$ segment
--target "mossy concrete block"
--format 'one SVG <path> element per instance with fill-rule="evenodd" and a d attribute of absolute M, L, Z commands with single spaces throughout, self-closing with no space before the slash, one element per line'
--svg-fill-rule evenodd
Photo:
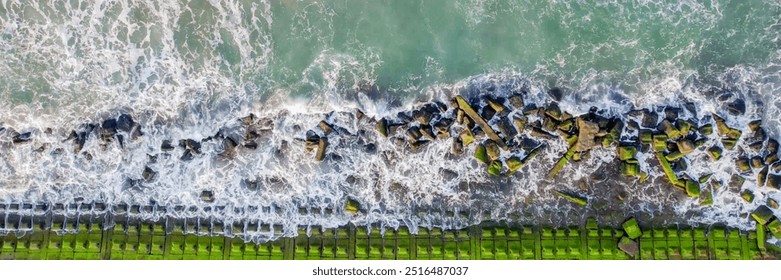
<path fill-rule="evenodd" d="M 752 191 L 748 190 L 745 190 L 741 192 L 741 198 L 743 198 L 746 202 L 751 203 L 753 202 L 755 196 L 754 195 Z"/>
<path fill-rule="evenodd" d="M 632 240 L 626 236 L 622 236 L 624 237 L 621 237 L 618 244 L 618 248 L 622 251 L 629 255 L 631 258 L 635 258 L 635 256 L 637 256 L 639 252 L 639 245 L 637 241 Z"/>
<path fill-rule="evenodd" d="M 576 146 L 578 145 L 574 145 L 569 148 L 569 150 L 564 154 L 566 155 L 562 156 L 552 170 L 548 173 L 548 178 L 553 178 L 566 164 L 572 157 L 576 150 Z"/>
<path fill-rule="evenodd" d="M 741 172 L 746 172 L 751 170 L 750 164 L 748 159 L 744 158 L 738 158 L 735 162 L 736 168 Z"/>
<path fill-rule="evenodd" d="M 476 159 L 484 163 L 488 163 L 490 162 L 487 154 L 485 146 L 481 144 L 476 148 L 474 156 Z"/>
<path fill-rule="evenodd" d="M 640 171 L 639 166 L 637 163 L 631 163 L 626 161 L 622 161 L 620 164 L 621 173 L 626 176 L 634 177 L 639 175 Z"/>
<path fill-rule="evenodd" d="M 492 161 L 494 161 L 498 159 L 500 155 L 500 153 L 499 146 L 493 141 L 488 140 L 485 144 L 484 144 L 488 158 Z"/>
<path fill-rule="evenodd" d="M 722 144 L 726 150 L 732 150 L 737 144 L 737 140 L 735 139 L 728 139 L 726 138 L 721 140 Z"/>
<path fill-rule="evenodd" d="M 700 187 L 698 182 L 693 180 L 686 180 L 685 185 L 686 191 L 688 196 L 697 198 L 700 197 Z"/>
<path fill-rule="evenodd" d="M 657 134 L 653 136 L 653 142 L 654 150 L 658 152 L 662 152 L 667 150 L 667 145 L 666 141 L 669 140 L 667 136 L 663 134 Z"/>
<path fill-rule="evenodd" d="M 360 203 L 355 200 L 351 198 L 348 198 L 346 202 L 345 208 L 345 212 L 353 214 L 359 213 L 358 212 L 360 208 Z"/>
<path fill-rule="evenodd" d="M 766 229 L 765 225 L 760 224 L 756 224 L 756 230 L 755 230 L 757 242 L 757 248 L 761 250 L 767 249 L 765 248 L 766 238 Z"/>
<path fill-rule="evenodd" d="M 641 143 L 648 144 L 652 143 L 653 141 L 653 133 L 651 130 L 647 129 L 641 129 L 639 132 L 639 137 L 641 141 Z"/>
<path fill-rule="evenodd" d="M 757 173 L 757 184 L 758 186 L 762 186 L 765 185 L 765 182 L 769 171 L 767 166 L 764 167 L 764 168 Z"/>
<path fill-rule="evenodd" d="M 488 173 L 495 176 L 499 176 L 501 175 L 503 166 L 502 167 L 502 162 L 497 160 L 495 160 L 491 162 L 487 170 Z"/>
<path fill-rule="evenodd" d="M 470 130 L 465 128 L 461 133 L 459 136 L 461 141 L 464 146 L 468 146 L 470 144 L 474 141 L 474 136 Z"/>
<path fill-rule="evenodd" d="M 559 196 L 567 200 L 575 203 L 582 206 L 587 206 L 588 202 L 587 198 L 572 194 L 555 190 L 554 189 L 554 193 Z"/>
<path fill-rule="evenodd" d="M 657 157 L 659 161 L 663 171 L 668 178 L 669 181 L 675 186 L 679 185 L 679 180 L 677 177 L 670 164 L 664 156 L 660 153 L 656 153 Z"/>
<path fill-rule="evenodd" d="M 617 153 L 619 160 L 623 161 L 634 158 L 637 153 L 637 148 L 633 146 L 628 146 L 622 145 L 617 147 Z"/>
<path fill-rule="evenodd" d="M 756 222 L 764 225 L 768 223 L 773 217 L 773 211 L 765 205 L 762 205 L 758 207 L 751 213 L 751 216 Z"/>
<path fill-rule="evenodd" d="M 767 230 L 775 237 L 779 239 L 781 239 L 781 222 L 780 220 L 776 218 L 766 225 Z"/>
<path fill-rule="evenodd" d="M 685 156 L 686 155 L 678 151 L 674 151 L 676 152 L 672 152 L 664 156 L 669 161 L 674 161 L 679 159 Z"/>
<path fill-rule="evenodd" d="M 638 224 L 637 220 L 633 217 L 623 222 L 622 226 L 627 235 L 630 239 L 635 239 L 641 236 L 642 236 L 642 232 Z"/>
<path fill-rule="evenodd" d="M 688 135 L 691 129 L 692 125 L 691 123 L 685 120 L 680 119 L 676 121 L 676 128 L 680 131 L 681 135 L 686 136 Z"/>
<path fill-rule="evenodd" d="M 708 136 L 712 134 L 713 132 L 713 127 L 711 124 L 707 124 L 702 126 L 699 128 L 699 133 L 703 135 Z"/>
<path fill-rule="evenodd" d="M 670 139 L 675 140 L 681 137 L 681 133 L 671 122 L 667 120 L 663 120 L 657 127 L 658 130 L 662 132 Z"/>
<path fill-rule="evenodd" d="M 765 185 L 768 187 L 776 189 L 776 190 L 781 189 L 781 175 L 773 174 L 768 174 Z"/>
<path fill-rule="evenodd" d="M 512 174 L 522 167 L 525 163 L 518 157 L 510 157 L 506 162 L 508 169 L 508 174 Z"/>
<path fill-rule="evenodd" d="M 676 142 L 677 147 L 679 152 L 685 155 L 690 153 L 694 151 L 695 147 L 691 140 L 685 139 L 681 139 Z"/>
<path fill-rule="evenodd" d="M 720 147 L 714 146 L 710 148 L 707 150 L 708 154 L 712 160 L 716 161 L 720 159 L 723 151 L 722 150 Z"/>
<path fill-rule="evenodd" d="M 766 202 L 766 205 L 771 208 L 774 209 L 779 209 L 779 202 L 772 198 L 768 198 Z"/>

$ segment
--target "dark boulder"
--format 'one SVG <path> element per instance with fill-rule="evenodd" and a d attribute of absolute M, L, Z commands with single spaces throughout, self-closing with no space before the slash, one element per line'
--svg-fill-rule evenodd
<path fill-rule="evenodd" d="M 163 140 L 162 144 L 161 145 L 161 150 L 166 151 L 170 151 L 174 149 L 174 145 L 173 147 L 170 140 Z"/>
<path fill-rule="evenodd" d="M 549 96 L 555 100 L 556 101 L 561 101 L 561 100 L 563 96 L 563 92 L 560 88 L 556 87 L 552 88 L 548 91 Z"/>
<path fill-rule="evenodd" d="M 745 114 L 746 109 L 746 105 L 744 100 L 742 99 L 736 99 L 736 100 L 732 102 L 727 104 L 727 109 L 731 115 L 739 116 Z"/>
<path fill-rule="evenodd" d="M 15 135 L 12 140 L 14 144 L 25 143 L 31 141 L 32 132 L 26 132 L 24 133 Z"/>

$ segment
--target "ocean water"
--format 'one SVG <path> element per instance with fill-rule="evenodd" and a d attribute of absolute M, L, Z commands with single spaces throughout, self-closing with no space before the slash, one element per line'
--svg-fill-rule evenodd
<path fill-rule="evenodd" d="M 195 206 L 195 211 L 136 214 L 153 220 L 165 215 L 214 218 L 234 225 L 253 221 L 281 226 L 284 235 L 294 235 L 296 226 L 339 226 L 351 222 L 362 225 L 375 223 L 388 227 L 461 227 L 487 220 L 517 219 L 533 223 L 573 222 L 601 211 L 576 207 L 549 195 L 553 189 L 574 188 L 583 180 L 592 190 L 610 186 L 593 179 L 594 172 L 612 165 L 613 149 L 596 149 L 587 161 L 564 168 L 565 180 L 547 181 L 544 175 L 566 149 L 566 141 L 550 141 L 538 161 L 511 178 L 493 179 L 471 156 L 474 144 L 460 157 L 447 157 L 452 140 L 436 141 L 414 154 L 374 134 L 373 126 L 353 120 L 351 115 L 357 108 L 374 118 L 389 117 L 433 101 L 446 102 L 458 93 L 481 92 L 494 87 L 499 96 L 521 87 L 528 89 L 527 103 L 548 104 L 550 88 L 560 88 L 564 95 L 558 106 L 576 116 L 596 105 L 608 115 L 628 120 L 628 110 L 694 103 L 700 117 L 714 113 L 727 116 L 723 101 L 746 100 L 746 114 L 727 118 L 728 125 L 746 130 L 748 122 L 760 118 L 770 137 L 778 139 L 781 107 L 781 1 L 512 1 L 484 0 L 378 1 L 126 1 L 4 1 L 0 5 L 0 125 L 6 129 L 0 132 L 0 202 L 69 203 L 96 201 L 110 204 Z M 747 229 L 754 223 L 744 216 L 769 198 L 781 199 L 776 190 L 758 185 L 751 175 L 742 188 L 754 191 L 756 198 L 751 204 L 740 199 L 738 192 L 723 189 L 714 194 L 714 205 L 702 208 L 695 199 L 675 198 L 660 169 L 652 167 L 653 154 L 640 154 L 641 166 L 650 176 L 650 184 L 623 184 L 627 202 L 610 206 L 615 216 L 640 215 L 666 223 L 723 223 Z M 160 151 L 163 140 L 203 139 L 222 131 L 243 131 L 239 119 L 251 113 L 270 122 L 271 131 L 260 136 L 257 149 L 239 149 L 233 158 L 221 158 L 222 142 L 203 142 L 201 154 L 188 161 L 179 160 L 185 150 Z M 65 139 L 83 123 L 98 123 L 123 113 L 132 115 L 144 134 L 136 139 L 104 146 L 98 137 L 90 138 L 79 153 Z M 300 140 L 324 118 L 354 134 L 366 130 L 377 151 L 369 154 L 354 137 L 335 135 L 329 153 L 339 155 L 318 163 Z M 712 164 L 701 149 L 692 155 L 687 174 L 694 177 L 714 172 L 713 178 L 727 182 L 734 173 L 733 161 L 748 144 L 741 140 L 738 149 Z M 347 197 L 360 202 L 364 212 L 355 215 L 343 212 Z M 31 143 L 13 144 L 14 132 L 33 132 Z M 142 184 L 127 183 L 142 178 L 147 167 L 158 175 Z M 200 197 L 202 191 L 212 191 L 214 202 L 204 202 Z M 261 239 L 281 233 L 254 234 Z"/>

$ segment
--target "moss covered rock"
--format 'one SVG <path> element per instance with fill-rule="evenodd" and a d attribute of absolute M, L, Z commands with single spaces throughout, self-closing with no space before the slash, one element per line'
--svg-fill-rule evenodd
<path fill-rule="evenodd" d="M 768 207 L 764 205 L 762 205 L 758 207 L 751 213 L 751 217 L 757 222 L 764 225 L 768 223 L 773 217 L 773 211 Z"/>
<path fill-rule="evenodd" d="M 685 183 L 685 188 L 688 196 L 698 198 L 700 197 L 700 187 L 698 182 L 693 180 L 686 180 Z"/>
<path fill-rule="evenodd" d="M 567 200 L 575 203 L 582 206 L 587 206 L 588 202 L 587 198 L 583 197 L 573 194 L 556 190 L 554 190 L 554 193 L 559 196 Z"/>
<path fill-rule="evenodd" d="M 501 175 L 503 166 L 502 167 L 502 162 L 497 160 L 495 160 L 491 162 L 487 170 L 488 173 L 495 176 L 499 176 Z"/>
<path fill-rule="evenodd" d="M 748 159 L 744 158 L 738 158 L 735 162 L 736 168 L 741 172 L 747 172 L 747 171 L 751 170 L 750 164 Z"/>
<path fill-rule="evenodd" d="M 713 132 L 713 127 L 711 124 L 707 124 L 702 126 L 699 128 L 699 133 L 706 136 L 711 135 Z"/>
<path fill-rule="evenodd" d="M 640 171 L 639 166 L 637 163 L 633 163 L 625 161 L 622 161 L 620 164 L 621 173 L 626 176 L 634 177 L 639 175 Z"/>
<path fill-rule="evenodd" d="M 637 148 L 633 146 L 631 146 L 621 145 L 617 147 L 617 153 L 619 160 L 625 161 L 626 160 L 634 158 L 637 152 Z"/>
<path fill-rule="evenodd" d="M 778 219 L 774 219 L 774 220 L 767 224 L 766 228 L 773 236 L 779 239 L 781 239 L 781 223 Z"/>
<path fill-rule="evenodd" d="M 642 232 L 638 224 L 637 220 L 633 217 L 625 221 L 622 225 L 623 228 L 627 235 L 630 239 L 635 239 L 641 236 L 642 236 Z"/>
<path fill-rule="evenodd" d="M 348 198 L 346 201 L 345 208 L 345 212 L 349 213 L 354 214 L 358 213 L 360 208 L 360 203 L 355 200 L 351 198 Z"/>
<path fill-rule="evenodd" d="M 722 150 L 722 149 L 716 146 L 709 148 L 708 151 L 707 151 L 712 160 L 716 161 L 720 159 L 723 151 Z"/>
<path fill-rule="evenodd" d="M 753 202 L 755 196 L 754 195 L 752 191 L 748 190 L 745 190 L 741 192 L 741 198 L 743 198 L 746 202 L 751 203 Z"/>
<path fill-rule="evenodd" d="M 486 147 L 485 146 L 481 144 L 476 148 L 474 156 L 476 159 L 484 163 L 489 163 L 489 159 L 486 151 Z"/>

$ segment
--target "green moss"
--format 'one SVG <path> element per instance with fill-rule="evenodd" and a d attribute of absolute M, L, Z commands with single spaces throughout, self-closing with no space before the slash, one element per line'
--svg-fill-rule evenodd
<path fill-rule="evenodd" d="M 705 183 L 711 178 L 713 174 L 709 174 L 701 176 L 698 180 L 700 184 L 704 184 Z"/>
<path fill-rule="evenodd" d="M 773 211 L 765 205 L 762 205 L 758 207 L 751 213 L 751 216 L 756 222 L 764 225 L 768 223 L 773 217 Z"/>
<path fill-rule="evenodd" d="M 638 224 L 637 220 L 633 217 L 623 223 L 622 226 L 627 235 L 630 239 L 635 239 L 641 236 L 642 236 L 642 232 Z"/>
<path fill-rule="evenodd" d="M 617 149 L 617 153 L 619 160 L 625 161 L 626 160 L 634 158 L 637 152 L 637 148 L 633 146 L 618 146 Z"/>
<path fill-rule="evenodd" d="M 559 196 L 566 199 L 567 200 L 575 203 L 582 206 L 587 206 L 588 202 L 587 198 L 568 193 L 559 191 L 554 189 L 554 193 Z"/>
<path fill-rule="evenodd" d="M 757 244 L 757 248 L 761 249 L 759 250 L 763 250 L 765 249 L 766 237 L 766 229 L 765 225 L 764 225 L 757 223 L 755 233 L 756 231 Z"/>
<path fill-rule="evenodd" d="M 489 163 L 489 161 L 485 146 L 481 144 L 476 148 L 474 156 L 475 158 L 484 163 Z"/>

